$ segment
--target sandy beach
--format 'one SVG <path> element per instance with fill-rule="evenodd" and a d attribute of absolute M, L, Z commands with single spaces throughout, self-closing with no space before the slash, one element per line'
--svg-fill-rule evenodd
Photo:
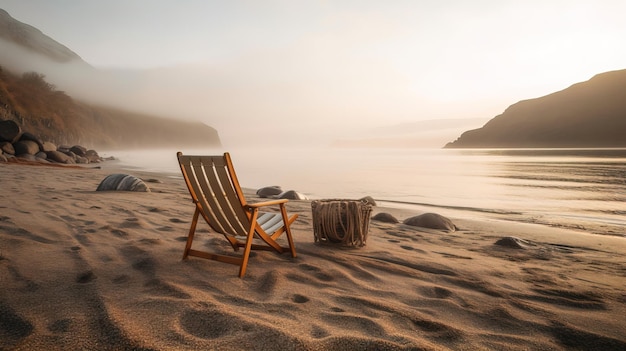
<path fill-rule="evenodd" d="M 182 179 L 156 173 L 121 171 L 104 162 L 99 169 L 0 164 L 0 350 L 458 350 L 626 350 L 626 237 L 589 234 L 583 231 L 496 219 L 472 220 L 450 217 L 460 230 L 450 232 L 372 221 L 366 246 L 350 250 L 314 244 L 310 201 L 289 201 L 287 212 L 300 214 L 292 227 L 298 257 L 265 251 L 252 254 L 245 278 L 239 279 L 237 266 L 192 257 L 182 262 L 181 257 L 194 208 Z M 152 192 L 95 191 L 101 181 L 112 173 L 127 173 L 144 179 Z M 227 242 L 200 222 L 194 245 L 209 250 L 228 250 Z M 386 211 L 401 220 L 421 213 L 375 206 L 372 215 Z M 527 241 L 524 249 L 495 245 L 498 240 L 512 236 Z M 259 201 L 252 190 L 247 190 L 248 201 Z M 449 216 L 443 209 L 438 214 Z"/>

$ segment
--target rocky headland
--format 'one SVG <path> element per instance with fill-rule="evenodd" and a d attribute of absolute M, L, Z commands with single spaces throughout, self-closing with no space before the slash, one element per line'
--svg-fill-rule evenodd
<path fill-rule="evenodd" d="M 599 74 L 587 81 L 575 84 L 566 89 L 538 98 L 521 101 L 512 105 L 502 113 L 485 124 L 482 128 L 466 131 L 456 140 L 447 144 L 444 148 L 617 148 L 626 147 L 626 70 L 619 70 Z"/>

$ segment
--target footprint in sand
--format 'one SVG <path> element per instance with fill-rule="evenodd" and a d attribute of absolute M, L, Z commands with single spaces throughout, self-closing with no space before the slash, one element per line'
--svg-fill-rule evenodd
<path fill-rule="evenodd" d="M 125 231 L 120 229 L 111 229 L 110 232 L 116 236 L 122 238 L 126 238 L 130 235 Z"/>
<path fill-rule="evenodd" d="M 127 228 L 139 228 L 146 227 L 145 223 L 143 221 L 136 217 L 130 217 L 125 220 L 121 225 L 122 227 Z"/>
<path fill-rule="evenodd" d="M 137 270 L 150 277 L 153 277 L 156 271 L 156 261 L 145 251 L 135 246 L 131 245 L 130 246 L 126 246 L 120 249 L 121 254 L 127 259 L 132 262 L 132 268 Z"/>
<path fill-rule="evenodd" d="M 34 326 L 30 322 L 19 315 L 8 305 L 0 301 L 0 346 L 5 347 L 9 349 L 19 344 L 21 340 L 29 336 L 34 331 Z"/>
<path fill-rule="evenodd" d="M 232 335 L 240 331 L 253 329 L 255 327 L 245 322 L 240 318 L 232 315 L 228 315 L 218 310 L 209 310 L 205 311 L 191 310 L 185 310 L 180 317 L 180 323 L 182 327 L 186 332 L 199 338 L 208 339 L 216 339 L 228 335 Z"/>
<path fill-rule="evenodd" d="M 326 337 L 330 335 L 330 334 L 327 330 L 316 325 L 313 325 L 312 328 L 311 333 L 311 337 L 315 338 L 316 339 L 321 339 Z"/>
<path fill-rule="evenodd" d="M 54 333 L 61 333 L 68 332 L 70 328 L 71 323 L 71 319 L 61 319 L 53 322 L 49 325 L 48 326 L 48 330 Z"/>
<path fill-rule="evenodd" d="M 292 302 L 293 301 L 296 303 L 305 303 L 311 300 L 307 297 L 299 294 L 295 294 L 292 298 Z"/>
<path fill-rule="evenodd" d="M 76 282 L 79 283 L 83 284 L 88 283 L 92 281 L 97 278 L 96 277 L 92 270 L 81 273 L 79 273 L 76 278 Z"/>

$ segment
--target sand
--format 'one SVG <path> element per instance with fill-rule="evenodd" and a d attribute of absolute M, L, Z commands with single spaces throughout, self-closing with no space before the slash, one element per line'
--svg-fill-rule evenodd
<path fill-rule="evenodd" d="M 121 172 L 104 163 L 101 169 L 0 164 L 0 350 L 121 350 L 134 349 L 161 350 L 626 350 L 626 238 L 499 219 L 466 219 L 450 217 L 460 230 L 449 232 L 371 221 L 367 246 L 350 250 L 314 244 L 309 201 L 289 201 L 287 211 L 301 215 L 292 226 L 298 257 L 266 251 L 253 253 L 245 278 L 239 279 L 237 266 L 192 257 L 182 262 L 181 256 L 194 209 L 182 179 L 161 174 L 123 171 L 146 180 L 152 192 L 95 192 L 98 185 L 107 175 Z M 227 243 L 200 223 L 194 248 L 227 250 Z M 401 220 L 420 213 L 375 207 L 372 214 L 386 211 Z M 509 244 L 521 243 L 523 249 L 494 244 L 504 237 Z M 253 191 L 247 191 L 249 201 L 258 201 Z"/>

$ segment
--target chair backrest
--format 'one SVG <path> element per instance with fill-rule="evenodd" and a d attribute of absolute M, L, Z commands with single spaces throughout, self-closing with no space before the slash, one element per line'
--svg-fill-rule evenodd
<path fill-rule="evenodd" d="M 246 201 L 239 185 L 229 154 L 225 152 L 224 156 L 202 156 L 184 155 L 179 151 L 177 155 L 182 173 L 192 198 L 209 224 L 215 231 L 223 234 L 240 235 L 247 236 L 247 230 L 250 226 L 250 219 L 244 208 Z"/>

